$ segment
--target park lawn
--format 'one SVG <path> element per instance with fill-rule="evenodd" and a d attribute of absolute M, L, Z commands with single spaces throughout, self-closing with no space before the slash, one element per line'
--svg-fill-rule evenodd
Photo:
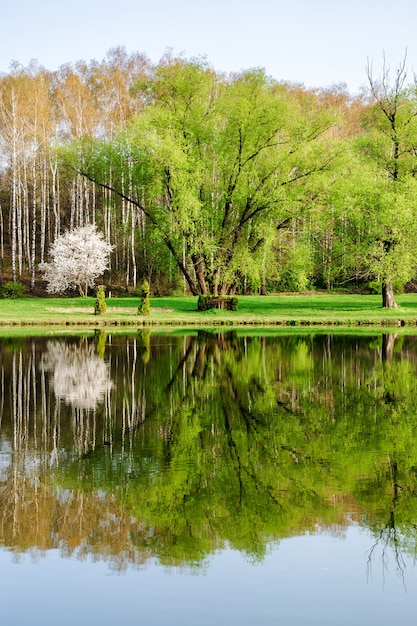
<path fill-rule="evenodd" d="M 199 312 L 197 308 L 197 297 L 151 297 L 151 316 L 143 317 L 136 313 L 141 300 L 136 297 L 107 298 L 107 313 L 102 317 L 93 315 L 95 298 L 36 298 L 4 299 L 0 300 L 0 326 L 21 325 L 44 325 L 99 326 L 186 325 L 203 327 L 218 325 L 341 325 L 417 326 L 417 294 L 405 294 L 397 296 L 398 309 L 382 309 L 380 295 L 310 293 L 300 294 L 265 296 L 240 296 L 238 310 L 234 312 L 218 310 Z"/>

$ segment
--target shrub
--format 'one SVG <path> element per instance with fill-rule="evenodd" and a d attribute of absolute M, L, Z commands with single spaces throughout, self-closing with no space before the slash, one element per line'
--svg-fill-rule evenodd
<path fill-rule="evenodd" d="M 142 284 L 141 295 L 141 303 L 138 309 L 138 314 L 146 316 L 150 314 L 150 287 L 149 282 L 145 279 Z"/>
<path fill-rule="evenodd" d="M 22 283 L 15 281 L 6 282 L 1 291 L 2 298 L 14 298 L 12 299 L 20 298 L 24 295 L 25 289 L 24 285 Z"/>
<path fill-rule="evenodd" d="M 96 298 L 94 310 L 94 314 L 97 315 L 105 315 L 107 307 L 105 300 L 105 286 L 100 284 L 97 288 L 96 294 Z"/>

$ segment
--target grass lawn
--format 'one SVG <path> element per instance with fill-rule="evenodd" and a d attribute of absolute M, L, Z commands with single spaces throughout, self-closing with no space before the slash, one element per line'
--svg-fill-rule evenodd
<path fill-rule="evenodd" d="M 107 312 L 105 316 L 95 316 L 93 311 L 96 298 L 36 298 L 4 299 L 0 300 L 0 326 L 24 325 L 65 326 L 132 326 L 153 325 L 176 326 L 254 325 L 279 326 L 329 325 L 348 326 L 375 325 L 383 327 L 388 326 L 417 326 L 417 294 L 406 294 L 397 296 L 398 309 L 382 309 L 380 295 L 317 294 L 311 293 L 306 295 L 240 296 L 238 310 L 234 312 L 217 310 L 202 312 L 197 311 L 197 297 L 151 297 L 151 314 L 147 317 L 139 316 L 136 312 L 141 299 L 129 297 L 107 299 Z"/>

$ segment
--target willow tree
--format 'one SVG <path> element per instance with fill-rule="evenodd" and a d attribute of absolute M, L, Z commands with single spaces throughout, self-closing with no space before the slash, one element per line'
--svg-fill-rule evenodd
<path fill-rule="evenodd" d="M 404 281 L 412 277 L 415 264 L 412 259 L 416 233 L 411 229 L 416 220 L 415 197 L 415 175 L 417 171 L 416 151 L 417 139 L 417 107 L 416 84 L 407 87 L 406 56 L 395 72 L 393 79 L 385 60 L 381 77 L 376 80 L 370 65 L 367 72 L 369 85 L 370 104 L 363 118 L 365 134 L 359 141 L 359 147 L 366 160 L 372 164 L 375 169 L 373 176 L 383 194 L 377 194 L 379 198 L 371 212 L 372 218 L 379 225 L 374 231 L 376 247 L 376 257 L 379 261 L 379 274 L 382 284 L 382 299 L 383 307 L 396 307 L 393 285 L 397 279 Z"/>
<path fill-rule="evenodd" d="M 331 160 L 328 129 L 333 122 L 329 108 L 318 109 L 313 97 L 297 98 L 286 86 L 273 82 L 260 70 L 246 71 L 228 78 L 218 75 L 203 63 L 167 58 L 157 66 L 152 77 L 137 84 L 136 89 L 145 107 L 116 138 L 104 142 L 90 141 L 77 144 L 68 156 L 72 166 L 92 181 L 133 204 L 144 217 L 156 240 L 164 242 L 193 294 L 204 293 L 224 294 L 236 292 L 244 279 L 254 286 L 259 286 L 278 231 L 288 226 L 293 218 L 307 209 L 307 180 L 325 169 Z"/>
<path fill-rule="evenodd" d="M 345 143 L 345 150 L 343 168 L 341 163 L 340 174 L 327 195 L 327 205 L 323 213 L 322 220 L 318 225 L 322 232 L 333 237 L 328 255 L 326 272 L 329 279 L 340 284 L 351 282 L 376 286 L 382 293 L 382 307 L 395 307 L 394 288 L 403 287 L 415 274 L 416 263 L 415 256 L 415 243 L 417 236 L 417 180 L 412 176 L 405 176 L 394 185 L 391 179 L 383 175 L 372 159 L 364 158 L 362 150 L 365 141 L 369 145 L 369 137 L 364 136 L 359 142 L 360 148 L 357 152 L 357 138 L 351 143 Z"/>

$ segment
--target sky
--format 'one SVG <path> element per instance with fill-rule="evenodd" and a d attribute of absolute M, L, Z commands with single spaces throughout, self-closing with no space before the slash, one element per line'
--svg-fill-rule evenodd
<path fill-rule="evenodd" d="M 405 58 L 410 82 L 417 67 L 417 0 L 201 0 L 68 0 L 64 2 L 53 0 L 2 0 L 0 42 L 0 73 L 10 73 L 13 61 L 26 67 L 33 59 L 48 70 L 56 70 L 61 65 L 78 61 L 103 60 L 111 48 L 122 46 L 128 53 L 142 52 L 155 64 L 169 50 L 188 59 L 203 56 L 216 71 L 229 73 L 256 67 L 265 69 L 266 73 L 277 80 L 300 83 L 308 87 L 327 88 L 343 82 L 351 94 L 357 94 L 366 83 L 366 69 L 369 60 L 374 78 L 381 74 L 384 59 L 393 72 Z"/>

